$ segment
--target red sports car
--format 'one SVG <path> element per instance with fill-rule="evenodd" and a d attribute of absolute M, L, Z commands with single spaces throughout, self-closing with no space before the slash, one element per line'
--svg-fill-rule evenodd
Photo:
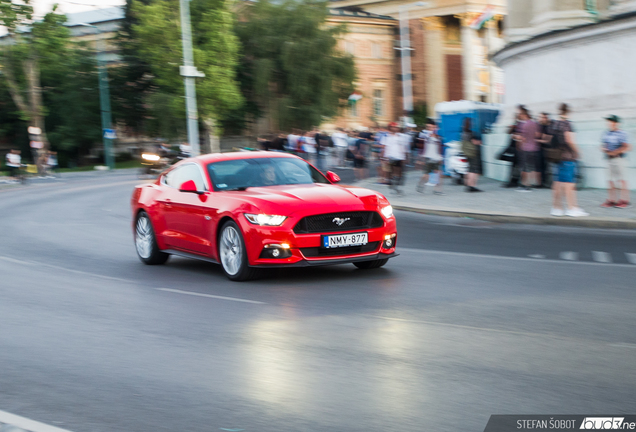
<path fill-rule="evenodd" d="M 339 177 L 331 171 L 324 175 L 302 159 L 288 154 L 272 152 L 238 152 L 206 155 L 181 161 L 160 175 L 154 183 L 137 186 L 132 194 L 133 230 L 137 253 L 143 262 L 151 265 L 165 263 L 171 254 L 219 263 L 230 280 L 246 280 L 254 277 L 259 268 L 306 266 L 352 263 L 362 269 L 379 268 L 395 255 L 397 237 L 396 224 L 391 205 L 382 194 L 363 188 L 338 186 Z"/>

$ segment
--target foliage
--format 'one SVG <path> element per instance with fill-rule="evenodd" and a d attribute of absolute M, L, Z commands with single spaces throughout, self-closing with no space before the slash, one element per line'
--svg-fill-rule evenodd
<path fill-rule="evenodd" d="M 235 75 L 238 50 L 238 42 L 232 30 L 232 17 L 225 0 L 192 0 L 190 4 L 192 26 L 194 62 L 199 71 L 205 74 L 204 78 L 197 79 L 197 97 L 198 109 L 201 117 L 218 119 L 228 110 L 241 105 L 241 97 Z M 175 99 L 167 105 L 179 110 L 178 116 L 184 117 L 183 80 L 179 73 L 179 67 L 182 63 L 182 51 L 179 0 L 155 0 L 146 4 L 140 0 L 132 0 L 132 11 L 138 23 L 132 25 L 132 31 L 138 42 L 137 48 L 139 57 L 149 65 L 154 77 L 154 82 L 165 98 L 168 94 Z"/>
<path fill-rule="evenodd" d="M 424 128 L 426 124 L 428 117 L 428 112 L 426 103 L 422 103 L 414 106 L 414 111 L 413 109 L 412 116 L 413 120 L 420 128 Z"/>
<path fill-rule="evenodd" d="M 4 46 L 2 52 L 3 78 L 0 82 L 0 117 L 12 121 L 11 125 L 5 124 L 0 131 L 2 138 L 16 144 L 24 150 L 28 150 L 26 128 L 30 124 L 37 124 L 49 132 L 42 139 L 50 142 L 52 149 L 61 151 L 60 158 L 61 163 L 70 158 L 77 159 L 78 155 L 86 153 L 93 143 L 100 140 L 101 133 L 97 74 L 95 68 L 95 53 L 84 46 L 71 43 L 69 31 L 64 25 L 67 17 L 55 13 L 55 9 L 36 22 L 30 22 L 30 16 L 24 12 L 19 12 L 24 5 L 17 5 L 8 9 L 13 15 L 6 12 L 9 1 L 0 0 L 0 19 L 6 24 L 15 43 Z M 17 30 L 26 25 L 30 31 L 21 33 Z"/>
<path fill-rule="evenodd" d="M 342 103 L 354 91 L 355 67 L 352 57 L 343 53 L 337 49 L 338 38 L 347 30 L 342 26 L 327 26 L 328 1 L 304 1 L 286 0 L 281 3 L 276 3 L 270 0 L 260 0 L 250 5 L 236 24 L 236 32 L 241 41 L 243 61 L 239 73 L 243 94 L 247 102 L 243 108 L 246 114 L 260 114 L 268 111 L 278 119 L 280 129 L 285 130 L 295 127 L 307 129 L 322 122 L 324 118 L 336 115 Z"/>

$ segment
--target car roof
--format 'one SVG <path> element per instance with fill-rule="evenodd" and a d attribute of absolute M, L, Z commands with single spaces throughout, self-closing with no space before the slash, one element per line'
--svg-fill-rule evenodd
<path fill-rule="evenodd" d="M 247 159 L 270 158 L 292 158 L 301 159 L 296 156 L 286 153 L 279 152 L 259 151 L 246 151 L 242 152 L 236 152 L 220 153 L 206 154 L 193 158 L 205 165 L 215 162 L 230 160 Z"/>

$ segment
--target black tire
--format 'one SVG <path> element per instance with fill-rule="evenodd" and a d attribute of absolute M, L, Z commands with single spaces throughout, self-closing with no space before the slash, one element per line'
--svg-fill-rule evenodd
<path fill-rule="evenodd" d="M 220 229 L 218 239 L 218 249 L 219 261 L 226 276 L 233 281 L 245 281 L 253 279 L 257 277 L 259 273 L 258 269 L 249 266 L 246 247 L 241 230 L 234 221 L 227 221 Z"/>
<path fill-rule="evenodd" d="M 377 259 L 379 260 L 367 261 L 355 262 L 353 263 L 357 268 L 366 270 L 369 269 L 374 269 L 379 268 L 385 265 L 388 261 L 388 259 Z"/>
<path fill-rule="evenodd" d="M 170 255 L 160 250 L 157 244 L 153 226 L 150 218 L 145 211 L 141 211 L 137 216 L 135 223 L 135 230 L 134 239 L 137 253 L 141 261 L 148 265 L 160 265 L 166 263 L 170 256 Z"/>

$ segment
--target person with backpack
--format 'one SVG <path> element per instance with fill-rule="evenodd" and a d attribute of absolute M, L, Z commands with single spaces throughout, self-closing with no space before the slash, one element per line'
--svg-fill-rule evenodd
<path fill-rule="evenodd" d="M 576 180 L 577 160 L 579 156 L 579 152 L 575 142 L 573 129 L 569 119 L 570 110 L 568 104 L 562 103 L 559 107 L 560 120 L 554 121 L 550 130 L 550 134 L 552 145 L 546 153 L 550 161 L 555 162 L 555 171 L 553 177 L 553 203 L 550 215 L 558 217 L 562 216 L 577 217 L 589 216 L 589 214 L 580 208 L 577 203 L 576 188 Z M 567 210 L 564 211 L 562 202 L 565 197 L 567 206 Z"/>
<path fill-rule="evenodd" d="M 545 155 L 546 147 L 550 147 L 550 138 L 549 133 L 552 123 L 549 112 L 542 112 L 539 117 L 539 137 L 537 141 L 540 145 L 538 167 L 541 180 L 541 184 L 536 187 L 541 188 L 549 188 L 547 180 L 548 176 L 548 162 Z"/>
<path fill-rule="evenodd" d="M 417 192 L 424 193 L 424 188 L 428 183 L 431 173 L 435 173 L 438 179 L 433 193 L 436 195 L 445 195 L 442 191 L 442 174 L 441 167 L 443 159 L 443 146 L 442 141 L 437 132 L 437 127 L 434 119 L 427 119 L 426 134 L 421 134 L 422 140 L 422 145 L 421 154 L 423 158 L 423 174 L 416 187 Z"/>
<path fill-rule="evenodd" d="M 522 181 L 517 190 L 520 192 L 531 192 L 531 187 L 535 187 L 542 182 L 537 169 L 539 158 L 539 146 L 536 140 L 538 133 L 538 124 L 531 118 L 529 110 L 524 107 L 520 107 L 520 124 L 515 137 L 518 143 L 518 152 L 521 156 L 521 162 L 522 170 L 521 177 Z"/>
<path fill-rule="evenodd" d="M 609 128 L 603 135 L 601 149 L 608 161 L 609 173 L 609 178 L 608 199 L 600 206 L 607 208 L 612 207 L 624 209 L 631 207 L 629 199 L 629 191 L 625 175 L 625 171 L 623 159 L 625 155 L 631 148 L 628 142 L 628 137 L 627 133 L 619 128 L 620 124 L 620 118 L 615 115 L 611 115 L 606 118 Z"/>

